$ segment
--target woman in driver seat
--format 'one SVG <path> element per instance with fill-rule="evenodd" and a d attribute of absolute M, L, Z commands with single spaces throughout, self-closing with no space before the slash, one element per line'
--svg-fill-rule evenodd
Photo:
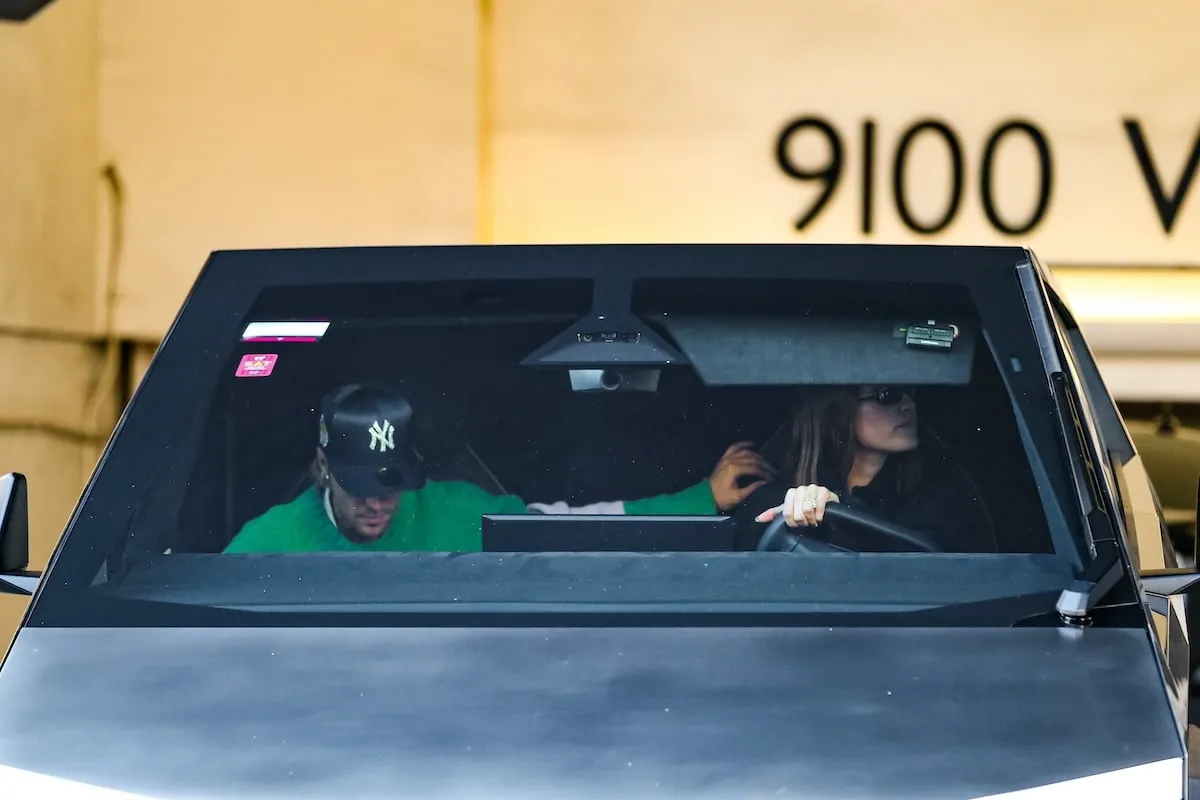
<path fill-rule="evenodd" d="M 839 386 L 808 390 L 794 411 L 788 454 L 776 480 L 754 492 L 735 514 L 743 548 L 753 549 L 767 526 L 750 522 L 769 523 L 782 515 L 788 527 L 804 529 L 827 542 L 854 551 L 906 551 L 914 548 L 903 541 L 843 520 L 829 525 L 825 512 L 829 503 L 840 503 L 921 534 L 944 552 L 996 552 L 998 548 L 990 520 L 976 487 L 947 456 L 932 456 L 923 445 L 913 388 L 901 386 Z M 826 529 L 816 533 L 824 521 Z"/>

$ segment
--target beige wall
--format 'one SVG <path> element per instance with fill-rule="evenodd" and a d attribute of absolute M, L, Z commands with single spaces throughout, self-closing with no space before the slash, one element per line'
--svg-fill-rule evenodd
<path fill-rule="evenodd" d="M 1168 192 L 1172 192 L 1200 126 L 1196 82 L 1200 59 L 1193 37 L 1200 28 L 1200 5 L 1184 0 L 1153 3 L 1021 0 L 909 0 L 690 2 L 686 0 L 498 0 L 494 4 L 493 123 L 495 237 L 503 241 L 586 240 L 921 241 L 979 243 L 1008 241 L 988 224 L 979 199 L 982 153 L 989 131 L 1009 117 L 1029 118 L 1046 132 L 1055 164 L 1051 204 L 1042 225 L 1017 241 L 1031 245 L 1049 262 L 1095 264 L 1196 263 L 1200 260 L 1200 199 L 1190 198 L 1169 236 L 1163 230 L 1120 121 L 1126 114 L 1140 119 Z M 965 182 L 962 210 L 948 231 L 928 238 L 904 228 L 891 200 L 892 165 L 902 129 L 923 117 L 941 118 L 958 132 L 963 147 Z M 845 165 L 839 187 L 826 211 L 801 235 L 790 225 L 819 189 L 787 177 L 774 161 L 775 139 L 788 121 L 805 113 L 824 116 L 842 132 Z M 948 202 L 950 169 L 944 144 L 930 134 L 912 146 L 907 182 L 915 215 L 934 220 Z M 996 196 L 999 208 L 1014 221 L 1035 206 L 1038 171 L 1030 142 L 1015 135 L 1000 151 Z M 876 121 L 875 231 L 869 238 L 861 233 L 862 119 Z M 828 151 L 814 132 L 788 150 L 795 162 L 814 168 L 826 162 Z"/>
<path fill-rule="evenodd" d="M 0 25 L 0 216 L 0 375 L 0 471 L 24 471 L 30 484 L 31 565 L 44 568 L 97 456 L 100 436 L 106 435 L 114 415 L 112 383 L 105 383 L 102 310 L 103 280 L 96 268 L 97 136 L 98 0 L 70 0 L 47 9 L 33 25 Z M 0 649 L 26 604 L 23 599 L 0 594 Z"/>
<path fill-rule="evenodd" d="M 1088 0 L 987 2 L 855 0 L 834 4 L 788 0 L 692 3 L 681 0 L 351 0 L 331 16 L 324 4 L 270 0 L 193 4 L 170 0 L 103 0 L 100 18 L 100 157 L 117 165 L 126 189 L 116 324 L 124 335 L 153 341 L 164 331 L 209 250 L 220 248 L 425 242 L 670 240 L 1019 242 L 1032 245 L 1050 264 L 1175 264 L 1200 262 L 1200 206 L 1190 197 L 1165 233 L 1121 119 L 1138 118 L 1166 192 L 1172 194 L 1200 125 L 1190 76 L 1200 71 L 1200 53 L 1188 39 L 1200 25 L 1200 6 L 1184 0 L 1096 5 Z M 982 208 L 980 174 L 985 138 L 1002 120 L 1031 119 L 1048 136 L 1054 165 L 1051 201 L 1042 223 L 1027 235 L 1010 239 L 990 226 Z M 904 228 L 891 195 L 891 169 L 902 130 L 921 117 L 941 118 L 958 133 L 964 150 L 962 209 L 949 229 L 929 237 Z M 788 120 L 805 113 L 824 115 L 843 133 L 845 167 L 827 210 L 801 234 L 790 224 L 819 188 L 787 177 L 774 160 L 775 139 Z M 1015 220 L 1032 209 L 1038 188 L 1037 162 L 1029 142 L 1016 135 L 999 149 L 994 195 L 1001 214 Z M 936 137 L 924 136 L 911 149 L 905 185 L 916 217 L 935 218 L 948 197 L 949 163 Z M 873 233 L 860 231 L 861 119 L 877 122 Z M 810 134 L 787 149 L 797 163 L 817 166 L 824 155 L 819 137 Z"/>
<path fill-rule="evenodd" d="M 1200 26 L 1200 6 L 1179 0 L 1154 5 L 1066 0 L 1062 3 L 853 0 L 839 4 L 774 1 L 693 4 L 678 0 L 352 0 L 330 16 L 322 3 L 224 0 L 199 6 L 172 0 L 104 0 L 100 17 L 100 157 L 116 165 L 125 187 L 117 324 L 123 335 L 153 341 L 165 330 L 209 250 L 218 248 L 426 242 L 671 240 L 1004 242 L 1031 244 L 1049 263 L 1176 264 L 1200 260 L 1200 209 L 1190 197 L 1166 234 L 1121 120 L 1138 118 L 1166 190 L 1171 194 L 1200 125 L 1189 76 L 1200 70 L 1200 55 L 1187 38 Z M 1052 200 L 1041 225 L 1012 240 L 990 226 L 981 206 L 980 170 L 985 139 L 998 123 L 1016 116 L 1034 121 L 1048 136 L 1054 165 Z M 942 118 L 962 138 L 964 165 L 963 205 L 953 225 L 928 237 L 903 227 L 891 196 L 891 167 L 904 126 L 922 117 Z M 785 176 L 773 157 L 776 136 L 790 119 L 807 112 L 827 117 L 844 136 L 844 173 L 829 206 L 803 234 L 790 225 L 818 189 Z M 998 150 L 995 198 L 1001 214 L 1014 220 L 1033 207 L 1038 177 L 1033 149 L 1017 135 Z M 943 147 L 930 135 L 911 148 L 906 185 L 915 216 L 935 218 L 947 198 L 949 171 Z M 861 119 L 877 121 L 874 232 L 860 232 Z M 794 142 L 788 153 L 798 164 L 819 165 L 824 151 L 815 135 Z"/>
<path fill-rule="evenodd" d="M 98 326 L 98 288 L 94 258 L 97 178 L 97 40 L 98 0 L 74 0 L 53 5 L 29 25 L 0 24 L 0 204 L 0 330 L 94 333 Z"/>
<path fill-rule="evenodd" d="M 253 247 L 470 242 L 475 236 L 478 17 L 476 0 L 341 0 L 336 4 L 274 0 L 216 0 L 199 4 L 174 0 L 106 0 L 101 18 L 101 153 L 118 166 L 126 189 L 117 327 L 127 337 L 156 340 L 169 324 L 211 250 Z"/>

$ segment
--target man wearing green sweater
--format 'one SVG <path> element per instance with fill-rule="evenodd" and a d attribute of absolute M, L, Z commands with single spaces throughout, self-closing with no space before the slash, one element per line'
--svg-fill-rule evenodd
<path fill-rule="evenodd" d="M 422 464 L 411 444 L 412 407 L 402 395 L 387 389 L 351 383 L 330 393 L 321 402 L 316 462 L 318 477 L 314 485 L 289 502 L 275 507 L 246 523 L 225 549 L 225 553 L 343 551 L 436 551 L 465 552 L 481 550 L 481 517 L 488 514 L 563 513 L 670 515 L 710 515 L 733 508 L 771 476 L 771 468 L 743 442 L 729 448 L 708 478 L 680 492 L 630 501 L 617 501 L 572 508 L 563 503 L 529 505 L 514 495 L 494 495 L 471 483 L 458 481 L 427 481 Z M 744 475 L 758 478 L 745 488 L 737 485 Z"/>

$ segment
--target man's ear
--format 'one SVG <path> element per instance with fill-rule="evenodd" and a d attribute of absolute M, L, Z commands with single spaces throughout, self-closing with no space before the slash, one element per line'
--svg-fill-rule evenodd
<path fill-rule="evenodd" d="M 318 447 L 313 461 L 311 467 L 312 476 L 315 483 L 319 486 L 324 486 L 327 481 L 328 471 L 328 462 L 325 454 L 322 449 Z"/>

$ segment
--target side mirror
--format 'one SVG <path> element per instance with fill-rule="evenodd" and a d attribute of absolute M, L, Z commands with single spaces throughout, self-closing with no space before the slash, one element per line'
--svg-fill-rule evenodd
<path fill-rule="evenodd" d="M 1197 481 L 1197 499 L 1195 523 L 1193 529 L 1193 550 L 1192 554 L 1193 564 L 1200 570 L 1200 480 Z"/>
<path fill-rule="evenodd" d="M 20 473 L 8 473 L 0 477 L 0 593 L 31 595 L 36 587 L 39 575 L 26 569 L 29 563 L 29 538 L 27 484 L 25 476 Z"/>

